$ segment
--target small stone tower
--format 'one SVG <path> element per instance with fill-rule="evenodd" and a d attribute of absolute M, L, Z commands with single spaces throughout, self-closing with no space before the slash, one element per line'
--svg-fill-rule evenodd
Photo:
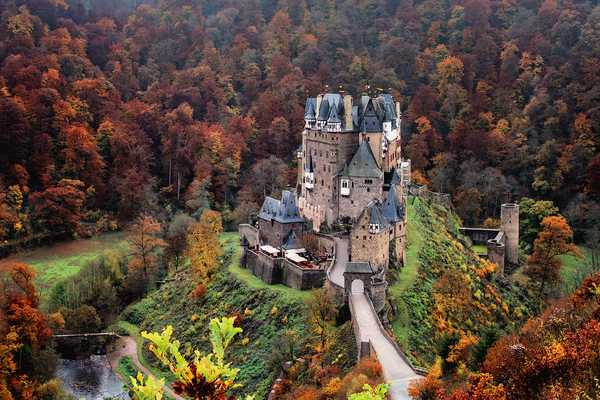
<path fill-rule="evenodd" d="M 504 231 L 505 239 L 506 261 L 511 264 L 518 265 L 519 247 L 519 205 L 514 203 L 506 203 L 501 205 L 501 231 Z"/>

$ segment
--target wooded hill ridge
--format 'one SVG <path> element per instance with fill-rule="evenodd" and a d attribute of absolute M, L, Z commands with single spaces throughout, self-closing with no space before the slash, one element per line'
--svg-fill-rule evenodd
<path fill-rule="evenodd" d="M 479 0 L 451 1 L 295 1 L 253 0 L 227 1 L 147 1 L 1 0 L 0 27 L 0 240 L 19 241 L 43 232 L 88 234 L 117 228 L 120 222 L 132 220 L 143 209 L 161 212 L 184 208 L 193 213 L 208 205 L 223 212 L 226 228 L 257 210 L 263 196 L 295 182 L 294 154 L 303 128 L 303 107 L 306 97 L 342 85 L 345 91 L 359 95 L 367 85 L 392 92 L 402 102 L 404 155 L 412 160 L 414 181 L 451 194 L 458 213 L 469 226 L 497 216 L 500 202 L 525 196 L 552 200 L 568 218 L 578 241 L 598 222 L 600 107 L 600 8 L 595 1 L 501 1 Z"/>

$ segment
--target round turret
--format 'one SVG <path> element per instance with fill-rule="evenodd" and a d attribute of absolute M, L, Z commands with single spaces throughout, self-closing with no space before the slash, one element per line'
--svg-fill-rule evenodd
<path fill-rule="evenodd" d="M 512 264 L 518 264 L 519 246 L 519 205 L 514 203 L 507 203 L 501 205 L 501 229 L 505 235 L 506 262 L 507 261 Z"/>

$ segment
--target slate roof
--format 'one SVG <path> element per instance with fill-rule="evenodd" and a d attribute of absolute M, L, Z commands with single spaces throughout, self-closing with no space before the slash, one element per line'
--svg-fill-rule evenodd
<path fill-rule="evenodd" d="M 402 202 L 398 198 L 395 185 L 391 185 L 389 190 L 388 195 L 382 207 L 382 211 L 384 216 L 386 220 L 393 223 L 401 221 L 404 219 L 404 208 Z"/>
<path fill-rule="evenodd" d="M 372 152 L 369 144 L 364 140 L 359 146 L 351 161 L 344 169 L 341 176 L 376 178 L 383 179 L 383 173 L 379 167 Z"/>
<path fill-rule="evenodd" d="M 335 123 L 341 123 L 340 116 L 344 115 L 344 110 L 343 97 L 338 93 L 328 93 L 323 96 L 319 108 L 318 120 L 330 122 Z"/>
<path fill-rule="evenodd" d="M 353 126 L 344 126 L 345 129 L 351 131 L 374 132 L 379 132 L 383 130 L 383 122 L 391 122 L 393 129 L 398 128 L 397 121 L 396 106 L 393 97 L 389 94 L 381 94 L 375 97 L 363 94 L 358 101 L 351 109 Z M 308 98 L 305 105 L 305 113 L 304 115 L 306 119 L 315 119 L 332 123 L 342 123 L 344 112 L 344 97 L 339 93 L 327 93 L 322 96 L 317 116 L 317 98 Z"/>
<path fill-rule="evenodd" d="M 355 273 L 374 274 L 375 272 L 371 266 L 372 265 L 368 262 L 347 262 L 345 272 L 350 273 Z"/>
<path fill-rule="evenodd" d="M 305 115 L 304 113 L 305 118 L 310 119 L 316 119 L 316 98 L 307 98 L 306 104 L 305 107 Z"/>
<path fill-rule="evenodd" d="M 274 220 L 281 223 L 285 223 L 304 222 L 304 219 L 300 215 L 298 208 L 297 209 L 295 194 L 289 191 L 285 190 L 282 193 L 282 199 L 278 200 L 268 196 L 265 199 L 258 215 L 259 218 L 268 221 Z"/>
<path fill-rule="evenodd" d="M 394 99 L 390 94 L 382 94 L 376 97 L 371 97 L 367 95 L 360 96 L 359 106 L 353 107 L 353 121 L 355 126 L 362 132 L 378 132 L 383 130 L 383 122 L 391 122 L 393 130 L 397 128 L 397 117 Z"/>
<path fill-rule="evenodd" d="M 378 201 L 374 200 L 367 205 L 366 210 L 369 214 L 369 225 L 378 225 L 382 229 L 388 225 L 388 221 L 384 215 L 383 208 L 382 204 Z"/>

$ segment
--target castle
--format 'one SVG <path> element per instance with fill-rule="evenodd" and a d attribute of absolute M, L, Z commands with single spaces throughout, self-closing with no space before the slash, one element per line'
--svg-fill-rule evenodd
<path fill-rule="evenodd" d="M 410 162 L 401 160 L 401 120 L 400 106 L 390 94 L 369 95 L 364 94 L 355 100 L 350 94 L 328 93 L 307 99 L 305 109 L 305 124 L 302 136 L 302 144 L 297 154 L 298 160 L 297 196 L 290 191 L 284 191 L 281 199 L 266 198 L 258 215 L 257 227 L 247 225 L 239 227 L 244 249 L 242 263 L 265 281 L 273 283 L 281 282 L 293 287 L 308 288 L 322 284 L 325 270 L 306 257 L 307 250 L 302 239 L 308 232 L 315 232 L 318 252 L 331 256 L 333 245 L 327 236 L 317 234 L 321 231 L 331 232 L 336 227 L 345 226 L 349 231 L 349 261 L 377 275 L 382 275 L 389 265 L 391 256 L 399 264 L 403 261 L 406 219 L 404 202 L 410 177 Z M 305 271 L 311 278 L 291 278 L 297 271 Z M 316 270 L 324 270 L 321 278 L 314 278 Z"/>
<path fill-rule="evenodd" d="M 243 224 L 239 227 L 242 243 L 242 264 L 267 283 L 282 283 L 293 288 L 309 289 L 323 285 L 330 262 L 335 256 L 335 235 L 343 235 L 347 239 L 348 248 L 346 272 L 349 276 L 364 276 L 363 281 L 379 287 L 370 294 L 384 293 L 385 272 L 392 261 L 394 265 L 403 265 L 406 242 L 406 222 L 405 202 L 409 193 L 451 206 L 449 195 L 431 192 L 425 187 L 410 185 L 410 160 L 401 160 L 401 134 L 402 118 L 399 105 L 390 94 L 369 95 L 364 94 L 357 99 L 348 94 L 326 93 L 306 100 L 301 146 L 297 153 L 298 169 L 296 193 L 290 190 L 284 190 L 280 199 L 266 197 L 254 225 Z M 504 271 L 505 261 L 511 264 L 518 264 L 518 204 L 502 204 L 501 229 L 462 228 L 461 232 L 474 243 L 487 245 L 489 259 L 498 265 L 500 274 Z"/>

